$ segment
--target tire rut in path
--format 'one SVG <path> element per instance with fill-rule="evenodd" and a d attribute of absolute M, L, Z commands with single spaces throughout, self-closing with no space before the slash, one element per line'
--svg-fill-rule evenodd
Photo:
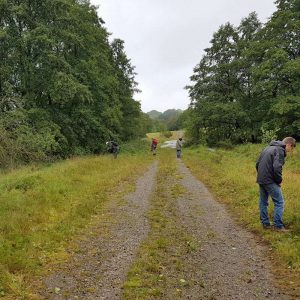
<path fill-rule="evenodd" d="M 125 279 L 127 271 L 135 257 L 137 251 L 142 241 L 146 238 L 149 231 L 149 225 L 146 217 L 146 213 L 149 207 L 150 197 L 155 184 L 155 179 L 158 162 L 156 161 L 143 176 L 138 179 L 135 192 L 126 196 L 124 205 L 119 205 L 115 202 L 109 205 L 107 210 L 114 221 L 114 225 L 110 220 L 107 224 L 100 223 L 97 227 L 92 228 L 93 232 L 100 232 L 79 243 L 77 252 L 68 263 L 60 267 L 60 269 L 48 276 L 44 281 L 45 289 L 40 295 L 45 299 L 105 299 L 112 300 L 121 298 L 122 290 L 122 285 Z M 107 231 L 104 235 L 103 224 Z"/>
<path fill-rule="evenodd" d="M 193 283 L 189 288 L 185 289 L 181 299 L 241 299 L 245 300 L 264 299 L 289 299 L 281 293 L 274 287 L 273 280 L 270 270 L 271 267 L 267 258 L 268 248 L 257 243 L 254 235 L 235 224 L 223 206 L 214 200 L 212 196 L 203 184 L 192 175 L 190 171 L 186 168 L 183 162 L 179 160 L 179 170 L 183 177 L 180 182 L 188 192 L 179 198 L 177 204 L 178 210 L 178 214 L 183 225 L 189 233 L 199 242 L 199 246 L 197 250 L 187 256 L 185 265 L 187 277 Z"/>

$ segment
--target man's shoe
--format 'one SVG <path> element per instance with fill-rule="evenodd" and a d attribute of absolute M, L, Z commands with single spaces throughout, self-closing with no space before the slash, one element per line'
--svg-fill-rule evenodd
<path fill-rule="evenodd" d="M 276 227 L 274 225 L 274 230 L 280 232 L 289 232 L 291 231 L 287 229 L 284 227 L 280 227 L 282 228 Z"/>
<path fill-rule="evenodd" d="M 270 229 L 273 227 L 269 224 L 263 224 L 263 228 L 266 229 Z"/>

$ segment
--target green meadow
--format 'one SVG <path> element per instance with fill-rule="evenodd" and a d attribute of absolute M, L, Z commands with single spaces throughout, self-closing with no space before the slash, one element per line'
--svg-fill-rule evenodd
<path fill-rule="evenodd" d="M 289 234 L 263 230 L 259 222 L 258 203 L 258 187 L 256 183 L 256 177 L 255 162 L 264 145 L 249 145 L 242 145 L 230 150 L 214 149 L 209 149 L 205 147 L 197 147 L 184 149 L 184 161 L 194 175 L 206 184 L 217 200 L 225 204 L 232 214 L 238 223 L 256 233 L 258 238 L 261 238 L 269 244 L 271 250 L 266 255 L 270 257 L 274 262 L 274 268 L 278 281 L 282 283 L 282 286 L 288 286 L 297 290 L 300 292 L 300 183 L 300 153 L 297 147 L 292 154 L 287 156 L 285 165 L 283 169 L 283 182 L 282 187 L 285 200 L 285 204 L 284 221 L 290 230 Z M 272 220 L 273 204 L 270 199 L 269 211 L 270 215 L 270 220 Z"/>
<path fill-rule="evenodd" d="M 137 177 L 143 173 L 151 162 L 151 157 L 144 154 L 140 151 L 132 151 L 141 148 L 146 150 L 146 144 L 142 141 L 135 144 L 125 145 L 119 157 L 115 160 L 110 155 L 75 158 L 49 165 L 33 165 L 14 170 L 3 172 L 0 177 L 0 296 L 10 299 L 25 299 L 30 298 L 30 283 L 33 278 L 43 273 L 47 265 L 67 258 L 64 250 L 69 242 L 81 232 L 92 221 L 92 216 L 100 214 L 104 203 L 115 197 L 119 197 L 133 189 Z"/>

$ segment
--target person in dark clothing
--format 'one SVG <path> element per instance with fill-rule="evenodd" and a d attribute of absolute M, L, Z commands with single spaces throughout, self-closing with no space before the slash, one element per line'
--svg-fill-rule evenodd
<path fill-rule="evenodd" d="M 107 147 L 107 151 L 110 153 L 112 153 L 114 158 L 116 159 L 119 152 L 119 146 L 117 142 L 113 141 L 110 141 L 106 142 Z"/>
<path fill-rule="evenodd" d="M 296 140 L 291 137 L 287 137 L 281 141 L 272 141 L 261 153 L 256 163 L 257 177 L 257 182 L 259 185 L 260 199 L 259 203 L 260 219 L 263 227 L 267 229 L 271 227 L 268 215 L 268 198 L 271 197 L 274 204 L 274 214 L 273 218 L 274 222 L 274 229 L 282 231 L 286 230 L 282 219 L 284 208 L 284 200 L 281 189 L 282 177 L 282 168 L 285 162 L 286 152 L 291 152 L 296 145 Z"/>
<path fill-rule="evenodd" d="M 183 142 L 182 138 L 179 138 L 176 142 L 176 156 L 177 158 L 181 158 L 181 154 L 182 150 Z"/>

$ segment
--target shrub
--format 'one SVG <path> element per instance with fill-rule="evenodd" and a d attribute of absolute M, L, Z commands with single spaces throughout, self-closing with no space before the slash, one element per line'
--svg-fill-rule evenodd
<path fill-rule="evenodd" d="M 46 161 L 52 158 L 55 154 L 60 152 L 60 145 L 58 141 L 60 138 L 60 133 L 57 125 L 48 122 L 40 123 L 39 126 L 34 126 L 28 117 L 27 113 L 21 110 L 17 110 L 9 113 L 3 114 L 0 123 L 0 167 L 11 167 L 20 164 L 35 161 Z"/>
<path fill-rule="evenodd" d="M 235 147 L 234 146 L 230 140 L 223 140 L 225 141 L 219 141 L 216 145 L 216 146 L 227 150 L 231 150 Z"/>
<path fill-rule="evenodd" d="M 265 144 L 269 144 L 272 140 L 276 140 L 277 138 L 277 134 L 279 130 L 280 129 L 274 129 L 268 130 L 263 127 L 261 128 L 262 134 L 262 143 Z"/>
<path fill-rule="evenodd" d="M 172 132 L 170 131 L 165 131 L 161 133 L 161 135 L 167 138 L 170 138 L 172 136 Z"/>

